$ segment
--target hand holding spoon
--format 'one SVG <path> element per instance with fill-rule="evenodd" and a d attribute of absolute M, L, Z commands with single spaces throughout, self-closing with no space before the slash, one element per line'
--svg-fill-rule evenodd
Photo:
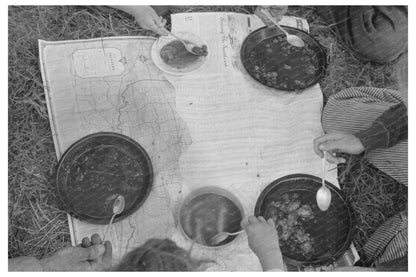
<path fill-rule="evenodd" d="M 281 30 L 286 34 L 286 36 L 288 43 L 292 45 L 300 48 L 305 46 L 305 44 L 303 40 L 299 37 L 298 36 L 289 34 L 281 25 L 277 23 L 275 19 L 271 16 L 270 12 L 266 9 L 260 9 L 261 12 L 274 24 Z"/>
<path fill-rule="evenodd" d="M 125 199 L 122 195 L 118 195 L 113 204 L 113 214 L 111 218 L 110 222 L 107 226 L 104 233 L 103 237 L 103 241 L 105 241 L 105 238 L 107 234 L 108 230 L 112 223 L 116 215 L 120 214 L 123 212 L 125 205 Z"/>
<path fill-rule="evenodd" d="M 322 185 L 319 189 L 316 195 L 316 199 L 318 207 L 323 211 L 325 211 L 329 208 L 331 201 L 331 192 L 325 184 L 325 175 L 326 171 L 325 167 L 326 157 L 326 153 L 324 150 L 324 155 L 322 159 Z"/>

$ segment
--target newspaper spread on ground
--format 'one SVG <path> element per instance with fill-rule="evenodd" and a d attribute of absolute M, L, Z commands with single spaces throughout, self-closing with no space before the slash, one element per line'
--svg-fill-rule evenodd
<path fill-rule="evenodd" d="M 58 159 L 72 143 L 88 134 L 100 131 L 113 131 L 127 135 L 141 144 L 150 156 L 155 173 L 153 189 L 145 203 L 138 211 L 127 219 L 113 224 L 107 236 L 113 245 L 114 262 L 118 261 L 125 253 L 142 244 L 150 238 L 170 238 L 188 250 L 192 245 L 192 253 L 195 257 L 212 259 L 216 261 L 208 270 L 215 271 L 255 271 L 261 270 L 258 260 L 248 247 L 246 235 L 240 236 L 226 247 L 214 250 L 200 247 L 185 239 L 176 221 L 177 213 L 183 198 L 192 191 L 202 186 L 220 186 L 235 194 L 243 205 L 245 216 L 253 213 L 255 203 L 262 189 L 274 180 L 292 173 L 304 173 L 320 176 L 320 159 L 313 153 L 312 140 L 322 134 L 321 122 L 322 94 L 318 84 L 298 94 L 275 91 L 255 82 L 245 72 L 239 59 L 239 50 L 244 39 L 249 33 L 263 25 L 256 16 L 232 13 L 189 13 L 172 15 L 173 30 L 193 32 L 199 35 L 208 43 L 212 52 L 208 65 L 194 74 L 174 77 L 164 74 L 156 68 L 151 59 L 150 52 L 154 39 L 142 37 L 119 37 L 84 40 L 55 42 L 39 41 L 40 61 L 53 137 Z M 89 224 L 69 216 L 72 243 L 77 246 L 83 237 L 96 233 L 103 234 L 105 226 Z M 285 17 L 281 23 L 308 29 L 306 20 Z M 336 170 L 328 171 L 327 180 L 337 186 Z"/>

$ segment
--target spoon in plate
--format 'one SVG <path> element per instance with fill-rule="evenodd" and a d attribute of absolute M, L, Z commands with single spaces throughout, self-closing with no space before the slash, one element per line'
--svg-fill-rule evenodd
<path fill-rule="evenodd" d="M 113 204 L 113 214 L 111 218 L 110 222 L 106 227 L 102 240 L 105 241 L 105 238 L 110 227 L 116 215 L 118 215 L 122 213 L 125 207 L 125 199 L 122 195 L 118 195 L 115 200 Z"/>
<path fill-rule="evenodd" d="M 194 51 L 195 47 L 197 48 L 201 48 L 195 44 L 187 40 L 185 40 L 176 35 L 171 32 L 167 30 L 168 34 L 180 41 L 184 46 L 187 51 L 195 55 L 200 56 L 200 54 Z"/>
<path fill-rule="evenodd" d="M 317 204 L 320 209 L 320 210 L 325 211 L 329 208 L 331 201 L 331 192 L 328 188 L 325 183 L 325 176 L 326 170 L 325 166 L 326 158 L 326 151 L 324 151 L 324 155 L 322 159 L 322 185 L 317 192 L 316 197 Z"/>
<path fill-rule="evenodd" d="M 239 230 L 241 231 L 231 233 L 227 232 L 221 232 L 214 236 L 209 240 L 211 245 L 216 245 L 222 242 L 228 238 L 230 236 L 234 236 L 240 234 L 244 232 L 244 230 Z"/>
<path fill-rule="evenodd" d="M 270 12 L 266 9 L 260 9 L 261 12 L 274 24 L 281 30 L 285 33 L 288 43 L 296 47 L 300 47 L 301 48 L 305 46 L 305 44 L 303 40 L 299 37 L 295 35 L 290 34 L 279 24 L 276 21 L 271 15 Z"/>

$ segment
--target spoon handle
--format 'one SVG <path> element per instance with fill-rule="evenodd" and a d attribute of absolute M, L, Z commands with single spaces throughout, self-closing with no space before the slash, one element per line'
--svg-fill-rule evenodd
<path fill-rule="evenodd" d="M 184 40 L 176 35 L 169 31 L 168 32 L 169 34 L 175 38 L 179 40 L 184 41 Z"/>
<path fill-rule="evenodd" d="M 227 233 L 229 236 L 233 235 L 237 235 L 243 233 L 244 231 L 244 229 L 236 232 L 231 233 L 227 232 Z"/>
<path fill-rule="evenodd" d="M 283 27 L 282 28 L 280 24 L 276 22 L 274 18 L 271 16 L 270 12 L 266 9 L 261 9 L 261 12 L 274 24 L 287 35 L 289 35 L 289 34 Z"/>
<path fill-rule="evenodd" d="M 325 182 L 326 168 L 326 151 L 323 151 L 322 166 L 322 186 L 325 186 Z"/>
<path fill-rule="evenodd" d="M 113 216 L 111 218 L 110 223 L 106 226 L 103 237 L 102 241 L 105 242 L 105 238 L 109 229 L 109 228 L 111 225 L 116 215 L 117 214 L 113 214 Z"/>

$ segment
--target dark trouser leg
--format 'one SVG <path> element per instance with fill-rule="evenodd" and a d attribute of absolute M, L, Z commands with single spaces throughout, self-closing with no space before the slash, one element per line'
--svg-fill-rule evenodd
<path fill-rule="evenodd" d="M 317 10 L 320 16 L 324 18 L 345 45 L 352 53 L 356 57 L 363 61 L 371 61 L 381 63 L 388 63 L 394 61 L 402 55 L 407 52 L 407 37 L 408 31 L 407 6 L 328 6 L 326 7 L 318 7 Z"/>

